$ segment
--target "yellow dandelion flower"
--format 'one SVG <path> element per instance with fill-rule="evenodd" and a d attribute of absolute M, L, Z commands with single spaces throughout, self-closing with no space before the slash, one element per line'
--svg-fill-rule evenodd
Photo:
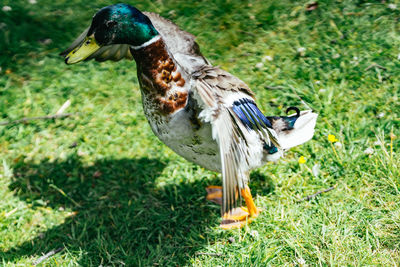
<path fill-rule="evenodd" d="M 332 143 L 339 141 L 336 137 L 335 135 L 329 134 L 328 137 L 328 141 Z"/>
<path fill-rule="evenodd" d="M 299 164 L 304 164 L 306 162 L 306 158 L 303 156 L 301 156 L 298 160 Z"/>

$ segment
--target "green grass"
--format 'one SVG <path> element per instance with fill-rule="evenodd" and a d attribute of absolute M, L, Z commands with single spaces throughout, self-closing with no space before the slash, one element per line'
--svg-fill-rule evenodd
<path fill-rule="evenodd" d="M 69 98 L 73 103 L 67 112 L 79 112 L 77 116 L 55 121 L 49 120 L 0 127 L 0 265 L 21 266 L 32 264 L 43 254 L 60 247 L 65 250 L 44 261 L 41 266 L 121 266 L 282 266 L 328 265 L 339 266 L 398 266 L 400 255 L 400 103 L 400 59 L 400 1 L 394 11 L 380 1 L 319 1 L 319 8 L 308 13 L 305 9 L 307 1 L 139 1 L 127 1 L 140 9 L 157 12 L 173 20 L 184 29 L 196 35 L 203 52 L 211 61 L 243 79 L 255 91 L 260 106 L 266 114 L 283 114 L 286 107 L 296 105 L 303 108 L 299 96 L 320 114 L 313 140 L 288 152 L 278 163 L 268 164 L 252 173 L 251 187 L 258 206 L 264 209 L 258 219 L 241 230 L 223 231 L 219 229 L 219 207 L 205 200 L 205 186 L 220 183 L 219 174 L 205 170 L 180 158 L 153 135 L 143 113 L 134 62 L 103 63 L 89 62 L 67 67 L 58 55 L 89 23 L 94 12 L 110 1 L 61 1 L 39 0 L 36 6 L 21 0 L 3 0 L 1 5 L 10 5 L 13 11 L 0 13 L 0 121 L 52 114 Z M 331 186 L 337 188 L 310 201 L 297 202 L 301 198 Z M 328 134 L 334 134 L 343 146 L 332 146 L 327 138 Z M 297 162 L 300 155 L 308 159 L 304 165 Z M 299 47 L 307 48 L 303 56 L 296 53 Z M 317 164 L 320 170 L 316 177 L 312 171 Z M 257 64 L 270 55 L 274 60 Z M 375 151 L 370 155 L 363 152 L 370 147 Z M 375 63 L 385 68 L 369 67 Z"/>

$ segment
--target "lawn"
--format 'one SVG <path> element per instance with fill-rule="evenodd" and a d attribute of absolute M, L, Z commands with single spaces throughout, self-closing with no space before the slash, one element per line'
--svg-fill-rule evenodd
<path fill-rule="evenodd" d="M 180 0 L 176 1 L 126 1 L 140 9 L 160 13 L 196 36 L 203 53 L 214 63 L 244 80 L 255 92 L 260 108 L 268 115 L 283 115 L 286 107 L 295 106 L 305 109 L 309 106 L 319 114 L 315 135 L 311 141 L 288 152 L 283 159 L 253 171 L 250 184 L 257 205 L 264 210 L 255 221 L 240 230 L 224 231 L 219 228 L 219 207 L 205 200 L 205 186 L 220 183 L 220 175 L 188 162 L 174 153 L 154 136 L 144 116 L 134 62 L 89 62 L 67 66 L 59 55 L 88 24 L 98 8 L 108 5 L 110 1 L 44 0 L 3 0 L 0 5 L 0 122 L 54 114 L 69 98 L 71 105 L 66 111 L 75 115 L 63 119 L 34 121 L 0 126 L 0 265 L 11 266 L 32 265 L 44 254 L 57 249 L 63 250 L 41 262 L 42 266 L 304 266 L 400 266 L 400 103 L 400 1 L 318 1 L 318 6 L 310 6 L 308 1 L 273 0 L 227 1 L 222 0 L 208 1 Z M 335 189 L 308 200 L 302 198 L 333 186 Z"/>

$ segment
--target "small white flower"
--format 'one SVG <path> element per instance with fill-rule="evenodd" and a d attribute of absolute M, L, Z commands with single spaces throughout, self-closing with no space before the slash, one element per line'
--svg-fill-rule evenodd
<path fill-rule="evenodd" d="M 359 59 L 356 55 L 355 57 L 354 55 L 353 60 L 350 61 L 351 64 L 358 65 L 359 63 Z"/>
<path fill-rule="evenodd" d="M 381 145 L 381 141 L 378 140 L 374 142 L 373 145 L 376 146 L 380 146 Z"/>
<path fill-rule="evenodd" d="M 259 235 L 258 231 L 254 230 L 253 229 L 250 233 L 251 236 L 256 239 L 260 236 Z"/>
<path fill-rule="evenodd" d="M 31 4 L 36 4 L 37 2 L 37 0 L 29 0 L 27 1 Z"/>
<path fill-rule="evenodd" d="M 298 263 L 300 266 L 304 266 L 306 263 L 306 261 L 301 257 L 297 259 Z"/>
<path fill-rule="evenodd" d="M 335 142 L 334 144 L 335 148 L 340 149 L 343 147 L 342 143 L 338 142 Z"/>
<path fill-rule="evenodd" d="M 89 155 L 85 152 L 80 150 L 78 150 L 77 155 L 81 157 L 83 157 Z"/>
<path fill-rule="evenodd" d="M 336 53 L 338 54 L 335 54 L 331 57 L 334 59 L 336 59 L 340 57 L 340 54 Z"/>
<path fill-rule="evenodd" d="M 298 53 L 302 53 L 306 51 L 306 48 L 304 47 L 299 47 L 297 50 Z"/>
<path fill-rule="evenodd" d="M 2 9 L 2 11 L 7 12 L 11 11 L 13 9 L 9 6 L 3 6 Z"/>
<path fill-rule="evenodd" d="M 380 112 L 379 115 L 378 113 L 376 117 L 378 118 L 382 118 L 386 115 L 385 114 L 384 112 Z"/>
<path fill-rule="evenodd" d="M 322 88 L 318 91 L 321 93 L 327 92 L 326 91 L 326 89 Z"/>
<path fill-rule="evenodd" d="M 262 60 L 263 62 L 268 61 L 272 61 L 273 59 L 273 57 L 269 55 L 268 55 L 264 57 L 263 58 Z"/>
<path fill-rule="evenodd" d="M 319 164 L 314 164 L 314 166 L 312 168 L 312 172 L 315 177 L 318 177 L 320 172 L 320 168 Z"/>
<path fill-rule="evenodd" d="M 320 83 L 321 85 L 321 81 L 317 80 L 316 82 L 315 80 L 315 84 L 319 85 Z"/>
<path fill-rule="evenodd" d="M 397 8 L 397 5 L 392 3 L 393 4 L 388 4 L 388 8 L 394 10 Z"/>
<path fill-rule="evenodd" d="M 263 68 L 264 64 L 261 62 L 258 63 L 254 66 L 259 69 Z"/>
<path fill-rule="evenodd" d="M 255 17 L 254 15 L 250 15 L 249 17 L 252 21 L 253 19 L 254 21 Z"/>
<path fill-rule="evenodd" d="M 297 49 L 297 53 L 301 56 L 305 56 L 305 54 L 306 48 L 304 47 L 300 47 Z"/>
<path fill-rule="evenodd" d="M 374 149 L 370 147 L 366 148 L 363 152 L 365 153 L 363 154 L 370 155 L 374 153 Z"/>
<path fill-rule="evenodd" d="M 400 60 L 400 52 L 397 57 L 398 60 Z"/>

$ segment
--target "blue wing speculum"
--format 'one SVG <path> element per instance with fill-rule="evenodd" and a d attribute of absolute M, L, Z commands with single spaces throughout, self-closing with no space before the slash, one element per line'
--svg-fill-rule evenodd
<path fill-rule="evenodd" d="M 262 128 L 268 128 L 272 129 L 272 126 L 270 122 L 263 114 L 258 108 L 255 102 L 250 99 L 244 98 L 234 102 L 232 108 L 235 113 L 239 118 L 244 125 L 249 129 L 256 130 L 262 130 Z"/>
<path fill-rule="evenodd" d="M 233 102 L 232 109 L 237 116 L 247 129 L 259 132 L 263 136 L 264 148 L 271 154 L 277 152 L 280 146 L 278 142 L 276 134 L 273 128 L 271 123 L 268 119 L 258 108 L 256 104 L 253 100 L 246 98 L 241 99 Z"/>

